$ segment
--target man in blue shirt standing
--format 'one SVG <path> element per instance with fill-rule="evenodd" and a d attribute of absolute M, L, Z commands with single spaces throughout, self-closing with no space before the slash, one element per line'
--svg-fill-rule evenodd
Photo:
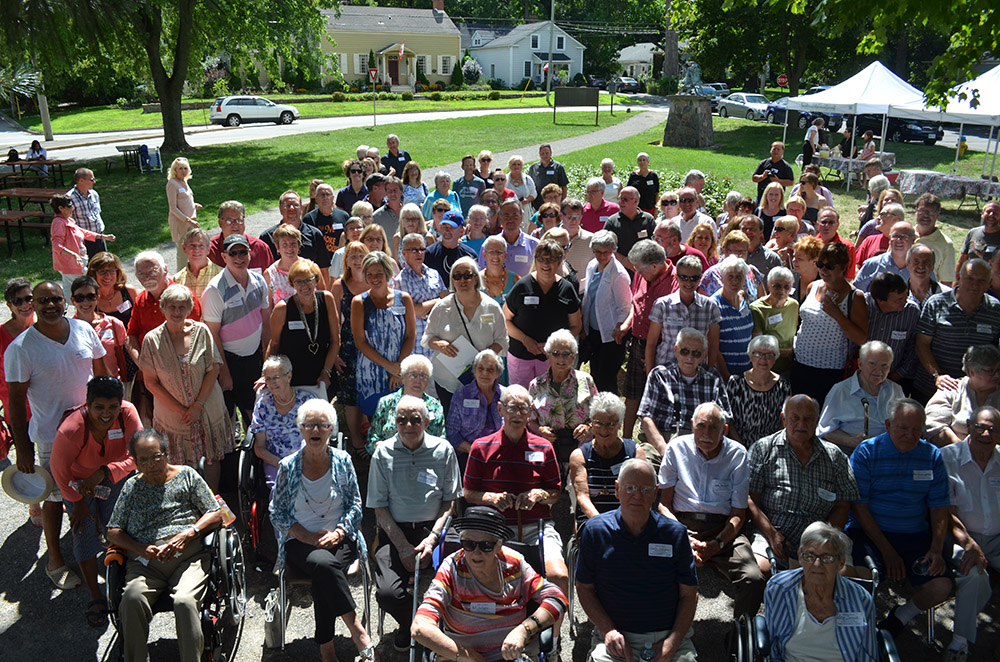
<path fill-rule="evenodd" d="M 698 600 L 697 581 L 694 557 L 685 526 L 651 509 L 656 497 L 656 475 L 647 462 L 631 458 L 622 464 L 614 490 L 621 506 L 616 510 L 601 514 L 589 520 L 580 532 L 579 553 L 576 570 L 576 585 L 581 605 L 595 627 L 590 659 L 599 662 L 627 659 L 638 660 L 644 648 L 651 644 L 656 659 L 695 662 L 697 655 L 690 635 Z M 658 609 L 647 609 L 650 604 L 660 605 Z"/>
<path fill-rule="evenodd" d="M 925 426 L 924 408 L 916 401 L 908 398 L 895 401 L 889 409 L 886 425 L 887 432 L 862 442 L 850 457 L 861 498 L 852 503 L 852 513 L 846 531 L 854 542 L 853 556 L 856 565 L 861 565 L 866 554 L 874 559 L 880 570 L 894 580 L 907 579 L 914 588 L 914 595 L 905 605 L 893 607 L 878 627 L 898 637 L 911 619 L 949 598 L 953 584 L 942 555 L 945 538 L 950 522 L 950 503 L 946 468 L 938 448 L 920 438 Z"/>

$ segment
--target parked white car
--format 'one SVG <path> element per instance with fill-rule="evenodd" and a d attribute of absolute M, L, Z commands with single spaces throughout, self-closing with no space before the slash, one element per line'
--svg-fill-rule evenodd
<path fill-rule="evenodd" d="M 720 101 L 718 113 L 720 117 L 743 117 L 749 120 L 757 120 L 765 117 L 769 100 L 762 95 L 738 92 L 731 94 Z"/>
<path fill-rule="evenodd" d="M 234 127 L 248 122 L 273 122 L 279 124 L 289 124 L 301 116 L 296 106 L 277 104 L 263 97 L 240 95 L 221 97 L 216 99 L 210 110 L 210 122 Z"/>

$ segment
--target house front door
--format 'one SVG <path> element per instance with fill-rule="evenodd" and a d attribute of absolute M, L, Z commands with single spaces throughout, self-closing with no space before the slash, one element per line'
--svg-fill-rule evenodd
<path fill-rule="evenodd" d="M 388 71 L 391 82 L 394 85 L 399 83 L 399 61 L 398 57 L 390 57 L 388 60 Z"/>

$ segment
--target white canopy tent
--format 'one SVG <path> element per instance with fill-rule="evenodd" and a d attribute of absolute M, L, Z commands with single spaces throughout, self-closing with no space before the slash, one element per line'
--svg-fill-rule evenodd
<path fill-rule="evenodd" d="M 987 149 L 987 156 L 982 165 L 984 175 L 989 152 L 989 144 L 993 141 L 995 128 L 1000 127 L 1000 65 L 989 71 L 974 79 L 954 87 L 951 92 L 952 99 L 943 111 L 939 106 L 925 107 L 923 98 L 904 104 L 892 104 L 889 109 L 889 115 L 901 118 L 960 124 L 960 135 L 964 130 L 965 124 L 990 126 L 990 133 Z M 978 90 L 978 104 L 974 108 L 971 103 L 973 90 Z M 993 165 L 990 170 L 992 176 L 996 161 L 997 146 L 994 142 L 993 151 Z M 956 155 L 953 171 L 957 169 L 958 149 Z M 957 95 L 964 92 L 967 98 L 959 99 Z"/>
<path fill-rule="evenodd" d="M 839 84 L 817 93 L 789 98 L 787 102 L 787 110 L 807 110 L 828 113 L 850 114 L 856 117 L 852 129 L 852 144 L 855 138 L 856 118 L 857 114 L 878 114 L 884 117 L 880 151 L 884 151 L 886 117 L 888 116 L 890 105 L 898 105 L 914 103 L 922 103 L 924 97 L 922 92 L 899 77 L 877 60 L 863 70 Z M 787 131 L 788 114 L 786 111 L 785 131 Z"/>

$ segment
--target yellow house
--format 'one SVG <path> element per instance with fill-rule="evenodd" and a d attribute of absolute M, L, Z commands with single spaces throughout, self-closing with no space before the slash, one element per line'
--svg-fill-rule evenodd
<path fill-rule="evenodd" d="M 422 73 L 431 83 L 442 82 L 448 85 L 454 67 L 459 63 L 461 34 L 443 9 L 444 0 L 435 0 L 433 9 L 413 9 L 348 5 L 341 5 L 338 14 L 336 10 L 322 10 L 327 24 L 328 39 L 323 39 L 322 48 L 325 53 L 338 55 L 341 72 L 348 82 L 367 80 L 369 76 L 369 53 L 374 51 L 379 82 L 391 82 L 394 91 L 415 88 L 418 73 Z"/>

